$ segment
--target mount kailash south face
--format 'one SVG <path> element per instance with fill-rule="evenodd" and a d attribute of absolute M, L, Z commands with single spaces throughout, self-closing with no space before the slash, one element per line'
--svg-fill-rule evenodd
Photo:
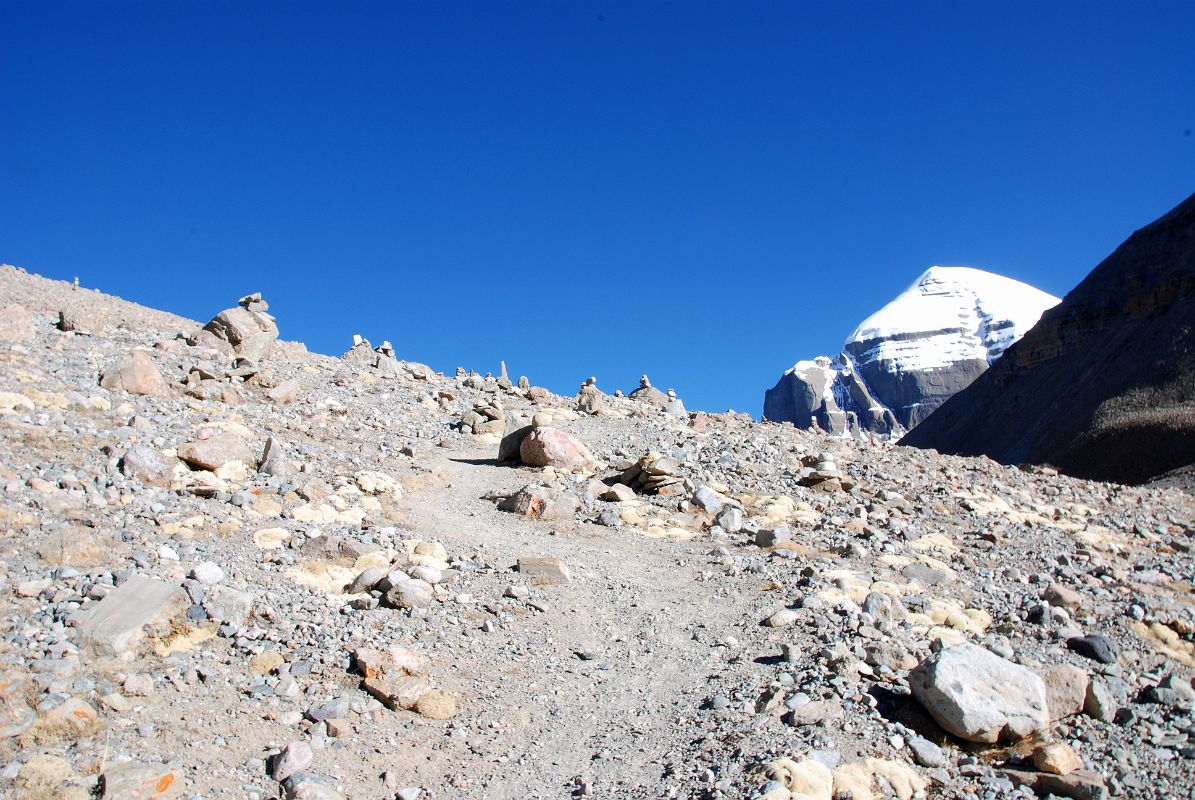
<path fill-rule="evenodd" d="M 1036 323 L 1044 311 L 1059 303 L 1060 299 L 1021 282 L 971 267 L 930 267 L 899 296 L 859 324 L 846 339 L 842 353 L 796 362 L 765 395 L 764 418 L 774 421 L 788 421 L 801 428 L 817 428 L 833 434 L 854 434 L 864 431 L 895 437 L 917 425 L 949 398 L 969 385 L 994 361 Z"/>

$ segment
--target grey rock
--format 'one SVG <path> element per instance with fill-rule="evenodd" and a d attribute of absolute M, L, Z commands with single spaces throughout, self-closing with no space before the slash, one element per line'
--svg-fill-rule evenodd
<path fill-rule="evenodd" d="M 1118 651 L 1115 645 L 1106 637 L 1099 635 L 1087 635 L 1089 636 L 1072 637 L 1066 641 L 1066 646 L 1074 652 L 1086 658 L 1106 664 L 1114 663 L 1118 656 Z"/>
<path fill-rule="evenodd" d="M 931 768 L 946 767 L 949 762 L 945 752 L 940 746 L 921 736 L 915 734 L 908 737 L 906 742 L 913 755 L 916 762 L 922 766 Z"/>
<path fill-rule="evenodd" d="M 722 508 L 722 501 L 714 491 L 703 485 L 697 487 L 693 495 L 693 502 L 708 514 L 717 514 Z"/>
<path fill-rule="evenodd" d="M 130 659 L 147 636 L 162 635 L 169 631 L 172 620 L 183 617 L 189 605 L 187 596 L 179 587 L 139 575 L 132 577 L 115 590 L 106 595 L 88 615 L 79 628 L 80 644 L 97 654 Z"/>

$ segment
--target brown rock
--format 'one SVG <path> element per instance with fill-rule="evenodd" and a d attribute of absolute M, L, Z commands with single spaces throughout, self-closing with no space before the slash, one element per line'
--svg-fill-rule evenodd
<path fill-rule="evenodd" d="M 1054 606 L 1062 607 L 1072 612 L 1080 608 L 1082 604 L 1082 595 L 1076 591 L 1060 584 L 1052 584 L 1043 591 L 1042 597 L 1049 603 Z"/>
<path fill-rule="evenodd" d="M 544 557 L 520 557 L 516 563 L 519 574 L 527 576 L 529 583 L 537 585 L 547 585 L 566 584 L 571 582 L 571 575 L 567 567 L 558 558 Z"/>
<path fill-rule="evenodd" d="M 552 520 L 563 520 L 572 519 L 580 505 L 580 501 L 571 495 L 544 487 L 527 487 L 499 503 L 499 509 L 535 519 Z"/>
<path fill-rule="evenodd" d="M 1069 664 L 1058 664 L 1038 672 L 1046 687 L 1047 704 L 1050 714 L 1051 720 L 1060 720 L 1080 713 L 1083 709 L 1088 690 L 1089 678 L 1088 674 L 1080 668 Z"/>
<path fill-rule="evenodd" d="M 593 466 L 597 462 L 590 450 L 580 441 L 566 432 L 550 427 L 534 428 L 520 444 L 520 455 L 523 463 L 530 466 L 543 467 L 549 466 L 570 470 Z"/>
<path fill-rule="evenodd" d="M 1016 784 L 1029 787 L 1040 796 L 1051 794 L 1076 800 L 1103 800 L 1109 795 L 1102 776 L 1097 773 L 1086 770 L 1077 770 L 1066 775 L 1056 775 L 1048 773 L 1013 770 L 1003 770 L 1002 773 Z"/>
<path fill-rule="evenodd" d="M 151 356 L 145 351 L 138 350 L 133 352 L 129 358 L 104 370 L 100 379 L 100 386 L 110 390 L 122 389 L 132 394 L 147 395 L 161 394 L 165 389 L 165 383 Z"/>
<path fill-rule="evenodd" d="M 1074 750 L 1067 744 L 1058 742 L 1037 746 L 1033 752 L 1033 761 L 1035 766 L 1043 772 L 1059 775 L 1067 775 L 1083 768 L 1083 761 Z"/>
<path fill-rule="evenodd" d="M 419 699 L 429 690 L 427 680 L 421 677 L 406 677 L 395 680 L 384 678 L 366 678 L 361 685 L 367 692 L 391 709 L 398 709 L 409 710 L 414 708 Z"/>
<path fill-rule="evenodd" d="M 267 313 L 268 305 L 259 295 L 250 295 L 239 299 L 237 307 L 224 310 L 188 339 L 189 344 L 237 354 L 250 361 L 256 362 L 268 355 L 278 337 L 278 329 L 273 317 Z"/>

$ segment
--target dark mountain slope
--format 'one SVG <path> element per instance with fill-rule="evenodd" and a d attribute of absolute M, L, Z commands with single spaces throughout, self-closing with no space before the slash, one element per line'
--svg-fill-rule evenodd
<path fill-rule="evenodd" d="M 1166 215 L 1133 234 L 972 385 L 952 398 L 901 440 L 903 444 L 957 454 L 984 455 L 1005 463 L 1048 463 L 1073 476 L 1135 484 L 1195 462 L 1195 194 Z"/>

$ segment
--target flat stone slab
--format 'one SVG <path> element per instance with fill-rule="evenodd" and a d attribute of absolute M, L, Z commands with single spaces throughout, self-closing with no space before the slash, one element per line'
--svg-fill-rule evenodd
<path fill-rule="evenodd" d="M 181 796 L 186 786 L 185 778 L 180 771 L 168 765 L 143 764 L 135 762 L 127 762 L 122 764 L 114 764 L 107 767 L 102 776 L 104 800 L 167 800 Z"/>
<path fill-rule="evenodd" d="M 519 557 L 517 564 L 518 573 L 527 576 L 529 583 L 537 585 L 545 585 L 566 584 L 571 582 L 571 575 L 566 565 L 556 558 L 546 557 Z"/>
<path fill-rule="evenodd" d="M 146 637 L 163 635 L 169 632 L 171 622 L 185 613 L 188 603 L 185 595 L 180 587 L 143 576 L 134 576 L 103 598 L 79 627 L 79 644 L 96 655 L 131 659 Z"/>

